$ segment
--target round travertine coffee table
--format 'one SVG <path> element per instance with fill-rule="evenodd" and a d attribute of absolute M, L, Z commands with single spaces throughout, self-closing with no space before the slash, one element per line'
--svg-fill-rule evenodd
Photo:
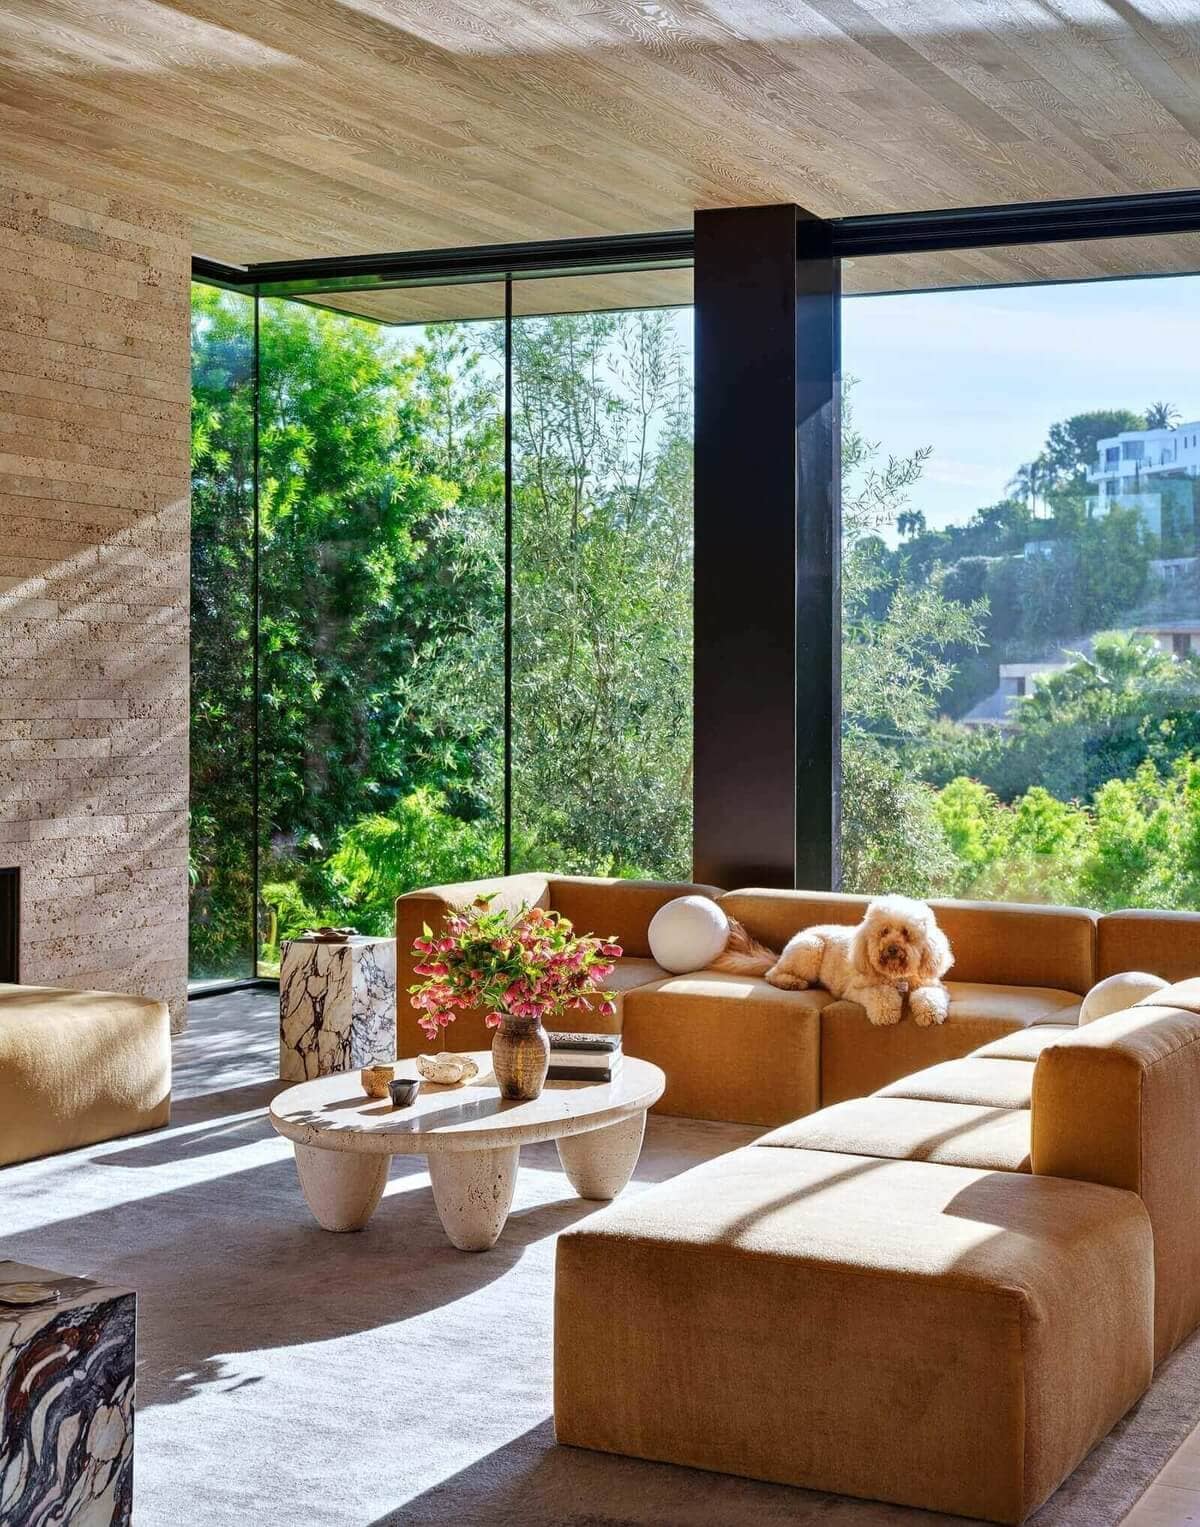
<path fill-rule="evenodd" d="M 436 1207 L 449 1240 L 460 1250 L 485 1250 L 496 1244 L 513 1199 L 520 1145 L 555 1140 L 563 1169 L 578 1195 L 586 1199 L 609 1200 L 625 1188 L 640 1154 L 647 1110 L 663 1094 L 665 1074 L 652 1063 L 626 1057 L 615 1082 L 548 1081 L 538 1100 L 511 1102 L 501 1098 L 487 1051 L 472 1053 L 481 1071 L 472 1083 L 455 1088 L 423 1082 L 417 1101 L 406 1109 L 363 1096 L 357 1072 L 325 1076 L 287 1089 L 272 1100 L 269 1117 L 276 1131 L 294 1142 L 298 1176 L 309 1207 L 320 1224 L 329 1231 L 354 1231 L 366 1226 L 384 1191 L 393 1154 L 423 1154 L 427 1157 Z M 416 1076 L 413 1062 L 396 1062 L 396 1076 Z"/>

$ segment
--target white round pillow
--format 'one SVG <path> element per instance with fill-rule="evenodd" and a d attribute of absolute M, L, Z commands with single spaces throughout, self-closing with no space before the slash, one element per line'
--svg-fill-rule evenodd
<path fill-rule="evenodd" d="M 728 917 L 714 901 L 702 895 L 690 894 L 668 902 L 656 912 L 649 925 L 648 940 L 653 958 L 661 967 L 674 974 L 687 973 L 705 968 L 725 950 L 728 941 L 730 928 Z"/>
<path fill-rule="evenodd" d="M 1170 984 L 1160 977 L 1144 972 L 1123 972 L 1105 978 L 1091 988 L 1081 1004 L 1078 1022 L 1080 1026 L 1129 1008 L 1140 1000 L 1165 988 Z"/>

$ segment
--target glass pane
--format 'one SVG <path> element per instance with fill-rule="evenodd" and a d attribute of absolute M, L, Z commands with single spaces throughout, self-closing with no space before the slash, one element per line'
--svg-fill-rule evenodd
<path fill-rule="evenodd" d="M 518 317 L 513 324 L 513 418 L 514 522 L 512 778 L 514 868 L 550 868 L 565 872 L 687 878 L 691 863 L 692 349 L 692 311 L 644 308 L 618 312 L 588 311 L 588 291 L 611 277 L 579 277 L 568 304 L 563 296 L 564 279 L 514 284 L 514 297 L 528 313 L 543 303 L 554 316 Z"/>
<path fill-rule="evenodd" d="M 851 298 L 844 303 L 844 704 L 843 855 L 847 889 L 1116 906 L 1200 907 L 1200 818 L 1200 392 L 1194 371 L 1200 327 L 1200 276 L 1190 275 Z M 1040 268 L 1068 267 L 1071 250 L 1049 245 L 1036 254 Z M 1166 268 L 1162 239 L 1147 250 L 1147 268 Z M 1125 270 L 1139 248 L 1122 240 Z"/>
<path fill-rule="evenodd" d="M 253 515 L 253 298 L 195 284 L 192 289 L 191 682 L 190 889 L 190 975 L 193 981 L 246 978 L 254 973 L 253 798 L 253 639 L 252 616 Z"/>
<path fill-rule="evenodd" d="M 490 320 L 397 329 L 282 299 L 264 299 L 260 315 L 261 733 L 261 970 L 276 969 L 281 937 L 328 922 L 386 935 L 394 925 L 394 896 L 416 886 L 497 872 L 502 868 L 503 532 L 503 327 Z"/>

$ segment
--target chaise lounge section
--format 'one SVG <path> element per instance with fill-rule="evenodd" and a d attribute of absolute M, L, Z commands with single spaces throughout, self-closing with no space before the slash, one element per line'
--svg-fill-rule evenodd
<path fill-rule="evenodd" d="M 1144 1391 L 1158 1362 L 1200 1322 L 1200 981 L 1188 981 L 1089 1026 L 1027 1030 L 892 1084 L 866 1099 L 838 1104 L 601 1213 L 559 1237 L 556 1289 L 555 1421 L 559 1441 L 1001 1522 L 1020 1522 L 1043 1502 Z"/>

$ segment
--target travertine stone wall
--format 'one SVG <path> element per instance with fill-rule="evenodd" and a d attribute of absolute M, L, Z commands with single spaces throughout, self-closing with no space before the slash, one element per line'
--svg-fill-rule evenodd
<path fill-rule="evenodd" d="M 0 165 L 0 863 L 23 869 L 22 979 L 25 983 L 97 986 L 168 999 L 176 1028 L 184 1024 L 187 958 L 189 239 L 178 219 L 114 197 L 81 193 L 5 172 Z"/>

